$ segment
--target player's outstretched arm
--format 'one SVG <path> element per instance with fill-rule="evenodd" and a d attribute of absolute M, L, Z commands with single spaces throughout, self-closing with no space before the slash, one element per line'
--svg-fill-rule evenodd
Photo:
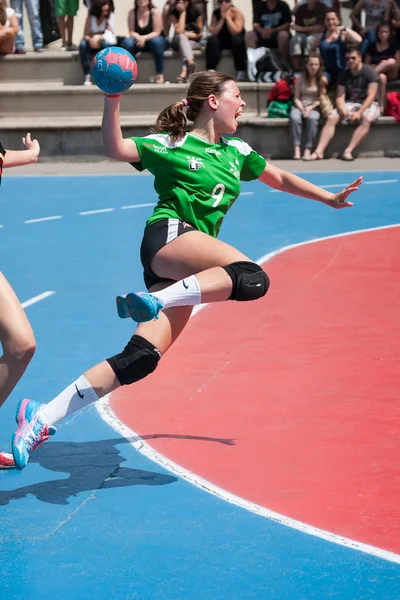
<path fill-rule="evenodd" d="M 37 162 L 40 152 L 40 147 L 39 143 L 36 139 L 32 139 L 30 133 L 27 133 L 26 137 L 22 137 L 23 150 L 7 150 L 4 159 L 3 167 L 6 168 L 21 166 Z"/>
<path fill-rule="evenodd" d="M 352 183 L 336 194 L 329 192 L 291 173 L 285 171 L 267 162 L 265 169 L 259 178 L 264 183 L 280 191 L 318 201 L 337 209 L 354 206 L 352 202 L 347 202 L 347 197 L 352 193 L 358 190 L 358 186 L 362 184 L 363 178 L 359 177 Z"/>
<path fill-rule="evenodd" d="M 132 139 L 123 139 L 120 123 L 120 108 L 119 103 L 120 99 L 120 95 L 110 96 L 105 95 L 102 125 L 102 135 L 104 147 L 106 155 L 117 160 L 128 162 L 139 162 L 140 159 L 136 144 Z"/>

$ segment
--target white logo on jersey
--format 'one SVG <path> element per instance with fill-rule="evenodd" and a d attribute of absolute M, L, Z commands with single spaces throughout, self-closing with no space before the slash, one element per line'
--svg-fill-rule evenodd
<path fill-rule="evenodd" d="M 208 148 L 208 146 L 205 150 L 206 153 L 210 154 L 221 155 L 221 153 L 220 151 L 213 148 Z"/>
<path fill-rule="evenodd" d="M 157 153 L 163 154 L 167 154 L 167 148 L 164 146 L 158 146 L 154 144 L 153 147 L 154 151 Z"/>
<path fill-rule="evenodd" d="M 236 158 L 234 162 L 234 163 L 230 161 L 229 163 L 231 167 L 230 170 L 231 173 L 233 173 L 233 175 L 239 179 L 240 179 L 239 162 Z"/>
<path fill-rule="evenodd" d="M 195 157 L 186 156 L 189 162 L 189 170 L 197 171 L 198 170 L 202 167 L 204 167 L 204 163 L 202 160 Z"/>

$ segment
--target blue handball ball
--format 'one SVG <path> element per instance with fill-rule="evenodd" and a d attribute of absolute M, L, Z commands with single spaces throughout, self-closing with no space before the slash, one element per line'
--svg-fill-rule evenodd
<path fill-rule="evenodd" d="M 109 94 L 116 94 L 124 92 L 131 87 L 136 80 L 138 71 L 137 63 L 133 56 L 123 48 L 117 47 L 109 47 L 98 52 L 94 58 L 92 64 L 92 79 L 102 92 Z"/>

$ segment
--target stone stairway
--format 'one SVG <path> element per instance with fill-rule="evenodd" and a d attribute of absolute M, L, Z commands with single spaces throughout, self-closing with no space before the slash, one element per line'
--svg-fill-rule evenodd
<path fill-rule="evenodd" d="M 11 55 L 0 58 L 0 117 L 1 139 L 4 147 L 19 148 L 22 135 L 29 131 L 40 140 L 42 150 L 41 155 L 44 160 L 83 158 L 104 158 L 100 133 L 103 98 L 102 93 L 94 86 L 88 87 L 82 86 L 82 72 L 77 52 L 66 53 L 48 50 L 41 54 Z M 147 135 L 159 112 L 166 106 L 184 97 L 187 86 L 173 82 L 180 69 L 180 60 L 176 53 L 167 50 L 165 64 L 165 77 L 172 82 L 161 85 L 146 83 L 155 72 L 152 56 L 145 53 L 137 57 L 139 68 L 138 82 L 124 94 L 121 103 L 121 124 L 124 136 Z M 266 98 L 272 84 L 241 83 L 240 88 L 247 107 L 241 119 L 237 134 L 243 138 L 262 154 L 276 158 L 290 157 L 292 152 L 291 141 L 287 119 L 266 119 Z M 397 122 L 390 118 L 381 118 L 360 148 L 360 154 L 366 156 L 383 155 L 387 150 L 399 150 L 397 131 L 392 131 Z M 329 149 L 334 155 L 342 150 L 349 135 L 349 128 L 338 128 L 336 137 Z M 225 54 L 219 66 L 220 70 L 234 74 L 232 58 Z M 197 51 L 196 62 L 198 71 L 205 68 L 204 55 Z"/>

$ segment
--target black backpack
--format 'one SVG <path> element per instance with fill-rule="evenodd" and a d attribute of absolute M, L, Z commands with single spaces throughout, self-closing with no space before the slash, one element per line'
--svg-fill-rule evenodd
<path fill-rule="evenodd" d="M 256 81 L 276 81 L 286 76 L 291 73 L 291 69 L 288 63 L 287 63 L 278 52 L 265 47 L 265 54 L 256 61 L 255 65 L 257 72 Z"/>

